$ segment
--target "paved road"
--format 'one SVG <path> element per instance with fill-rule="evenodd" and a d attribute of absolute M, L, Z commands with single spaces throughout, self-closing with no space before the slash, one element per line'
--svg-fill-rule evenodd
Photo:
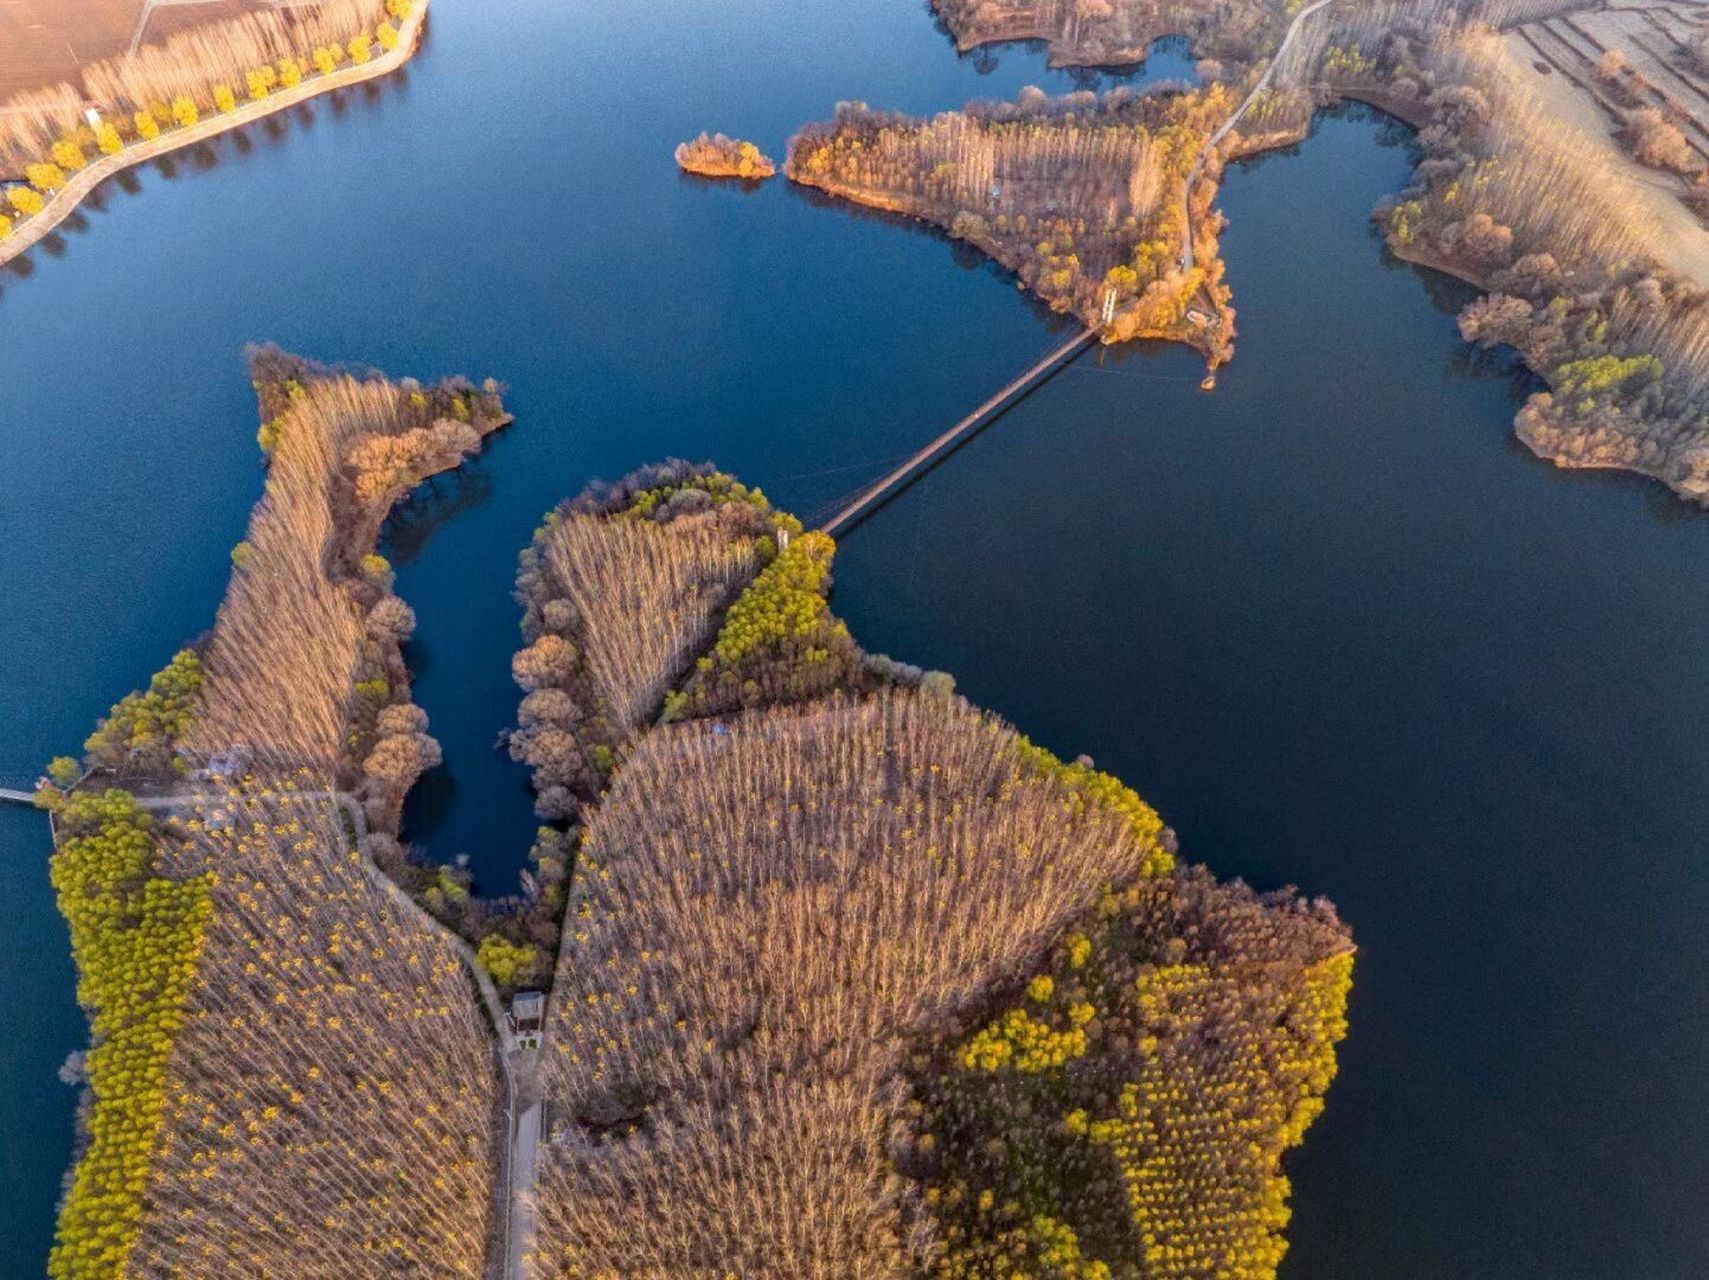
<path fill-rule="evenodd" d="M 508 1216 L 508 1240 L 506 1280 L 525 1280 L 526 1260 L 534 1245 L 535 1227 L 535 1191 L 537 1175 L 537 1155 L 543 1115 L 543 1103 L 537 1096 L 516 1119 L 511 1140 L 512 1182 L 511 1207 Z"/>

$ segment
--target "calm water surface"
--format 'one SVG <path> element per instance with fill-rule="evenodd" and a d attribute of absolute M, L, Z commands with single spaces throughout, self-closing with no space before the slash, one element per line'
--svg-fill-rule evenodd
<path fill-rule="evenodd" d="M 1298 1191 L 1289 1280 L 1699 1279 L 1709 1272 L 1709 1090 L 1704 1087 L 1709 685 L 1698 638 L 1709 633 L 1709 524 L 1638 481 L 1556 474 L 1512 444 L 1508 423 L 1523 382 L 1500 363 L 1469 361 L 1450 320 L 1456 289 L 1382 260 L 1365 215 L 1409 165 L 1400 137 L 1371 118 L 1332 118 L 1300 150 L 1241 169 L 1225 184 L 1226 244 L 1242 332 L 1237 359 L 1207 396 L 1188 352 L 1158 347 L 1084 358 L 846 539 L 836 602 L 868 646 L 959 673 L 964 690 L 1062 752 L 1088 751 L 1156 802 L 1194 857 L 1265 886 L 1293 882 L 1337 900 L 1363 945 L 1342 1079 L 1292 1171 Z M 518 424 L 463 476 L 422 492 L 391 526 L 387 545 L 422 623 L 410 657 L 448 759 L 410 807 L 411 834 L 439 858 L 466 853 L 488 891 L 509 890 L 533 826 L 522 773 L 490 749 L 513 713 L 514 557 L 545 509 L 587 481 L 668 453 L 714 457 L 804 513 L 828 503 L 958 416 L 1052 343 L 1056 325 L 985 264 L 930 231 L 825 205 L 778 182 L 751 193 L 678 177 L 668 150 L 703 127 L 751 136 L 769 151 L 843 97 L 925 112 L 1039 83 L 1055 92 L 1112 80 L 1047 71 L 1036 49 L 960 58 L 912 0 L 505 6 L 435 0 L 431 40 L 407 76 L 119 185 L 26 276 L 0 272 L 0 536 L 9 569 L 0 619 L 0 774 L 74 747 L 98 714 L 210 621 L 261 477 L 239 347 L 252 339 L 428 378 L 456 371 L 507 380 Z M 84 1034 L 45 870 L 45 823 L 0 811 L 6 1025 L 0 1040 L 0 1276 L 39 1276 L 70 1144 L 72 1096 L 53 1071 Z M 1145 74 L 1179 75 L 1185 61 L 1165 52 Z"/>

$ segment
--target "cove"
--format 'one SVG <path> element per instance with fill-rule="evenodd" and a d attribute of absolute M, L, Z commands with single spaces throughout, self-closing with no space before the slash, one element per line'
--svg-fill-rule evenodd
<path fill-rule="evenodd" d="M 1342 1073 L 1303 1150 L 1296 1155 L 1290 1278 L 1700 1277 L 1709 1268 L 1704 1023 L 1708 682 L 1697 649 L 1708 620 L 1709 523 L 1633 477 L 1565 476 L 1531 459 L 1509 434 L 1521 377 L 1502 363 L 1469 359 L 1452 326 L 1453 283 L 1385 262 L 1365 219 L 1410 164 L 1403 136 L 1369 115 L 1327 118 L 1304 146 L 1231 171 L 1220 197 L 1242 338 L 1210 396 L 1190 352 L 1157 346 L 1086 357 L 846 538 L 835 604 L 867 647 L 957 673 L 966 692 L 1058 751 L 1090 753 L 1157 804 L 1192 858 L 1266 886 L 1292 881 L 1337 901 L 1362 946 Z M 410 657 L 449 764 L 411 819 L 434 857 L 467 853 L 492 892 L 508 891 L 534 825 L 520 772 L 490 749 L 515 712 L 513 559 L 545 509 L 586 482 L 667 454 L 714 458 L 807 515 L 939 431 L 1055 341 L 1054 323 L 976 256 L 921 228 L 818 203 L 778 182 L 752 193 L 679 178 L 669 149 L 707 127 L 751 137 L 769 152 L 844 97 L 925 113 L 1038 83 L 1053 92 L 1112 82 L 1097 73 L 1046 72 L 1036 48 L 958 56 L 921 6 L 899 0 L 556 6 L 435 0 L 427 45 L 405 75 L 236 139 L 120 184 L 24 276 L 0 273 L 0 538 L 13 568 L 0 614 L 0 773 L 26 770 L 79 742 L 101 712 L 210 621 L 261 477 L 240 344 L 268 338 L 318 359 L 368 361 L 396 375 L 501 377 L 518 420 L 465 478 L 420 492 L 387 537 L 422 626 Z M 84 1037 L 46 871 L 45 823 L 0 812 L 8 906 L 0 950 L 9 1003 L 0 1149 L 11 1211 L 0 1222 L 0 1276 L 40 1276 L 70 1142 L 72 1096 L 53 1069 Z"/>

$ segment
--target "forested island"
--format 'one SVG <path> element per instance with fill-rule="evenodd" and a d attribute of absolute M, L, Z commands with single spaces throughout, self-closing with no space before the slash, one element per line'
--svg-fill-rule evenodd
<path fill-rule="evenodd" d="M 689 173 L 710 178 L 735 178 L 758 181 L 776 175 L 776 166 L 753 142 L 730 138 L 722 133 L 712 134 L 703 132 L 695 139 L 678 145 L 673 156 L 680 168 Z"/>
<path fill-rule="evenodd" d="M 252 357 L 269 473 L 211 635 L 110 711 L 77 758 L 55 760 L 37 800 L 55 820 L 54 873 L 93 1027 L 80 1148 L 49 1273 L 57 1278 L 135 1275 L 689 1276 L 1270 1276 L 1283 1252 L 1287 1188 L 1279 1163 L 1320 1111 L 1344 1022 L 1354 947 L 1329 904 L 1225 883 L 1179 861 L 1173 836 L 1137 794 L 1084 759 L 1067 764 L 955 694 L 952 678 L 863 651 L 829 606 L 834 544 L 713 466 L 669 462 L 589 490 L 551 512 L 520 560 L 523 645 L 512 665 L 522 696 L 510 749 L 533 770 L 544 828 L 521 896 L 482 904 L 450 870 L 421 863 L 399 840 L 401 797 L 439 757 L 402 656 L 414 620 L 374 547 L 387 510 L 416 483 L 463 460 L 508 420 L 497 384 L 423 384 L 328 369 L 264 348 Z M 499 994 L 550 988 L 540 1041 L 519 1040 Z M 549 1122 L 536 1150 L 517 1118 L 544 1098 Z"/>
<path fill-rule="evenodd" d="M 986 251 L 1053 308 L 1074 314 L 1110 342 L 1149 336 L 1189 342 L 1216 364 L 1233 354 L 1233 295 L 1216 254 L 1215 186 L 1228 162 L 1303 139 L 1316 107 L 1341 99 L 1368 102 L 1416 126 L 1423 155 L 1410 187 L 1375 212 L 1394 254 L 1454 274 L 1485 291 L 1459 318 L 1466 339 L 1515 348 L 1548 387 L 1529 398 L 1515 425 L 1533 451 L 1566 467 L 1623 467 L 1659 478 L 1687 499 L 1709 504 L 1709 236 L 1698 220 L 1709 210 L 1709 42 L 1673 5 L 1649 15 L 1542 0 L 1328 6 L 1258 0 L 1213 7 L 1140 0 L 937 0 L 937 12 L 963 49 L 1000 40 L 1047 38 L 1056 62 L 1113 66 L 1138 60 L 1159 36 L 1186 35 L 1198 59 L 1199 83 L 1051 97 L 1029 89 L 1015 103 L 980 103 L 924 121 L 844 103 L 829 123 L 806 125 L 789 146 L 788 176 L 852 201 L 921 218 Z M 1650 38 L 1659 25 L 1671 52 L 1658 54 Z"/>

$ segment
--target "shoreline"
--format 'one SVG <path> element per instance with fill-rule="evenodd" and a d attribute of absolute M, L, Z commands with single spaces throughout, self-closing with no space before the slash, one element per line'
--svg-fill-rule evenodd
<path fill-rule="evenodd" d="M 186 128 L 175 129 L 154 139 L 135 142 L 113 155 L 102 155 L 68 176 L 66 185 L 51 195 L 41 212 L 28 218 L 0 243 L 0 267 L 4 267 L 54 233 L 102 182 L 142 163 L 225 134 L 334 90 L 349 87 L 386 75 L 404 66 L 416 53 L 431 0 L 419 0 L 399 26 L 398 46 L 363 64 L 353 64 L 304 81 L 294 88 L 276 90 L 260 101 L 244 101 L 233 112 L 211 115 Z"/>
<path fill-rule="evenodd" d="M 1206 330 L 1182 321 L 1165 329 L 1160 327 L 1137 332 L 1118 340 L 1109 338 L 1107 327 L 1079 312 L 1072 306 L 1041 297 L 1028 286 L 999 244 L 987 237 L 959 236 L 929 216 L 912 208 L 889 193 L 860 191 L 845 184 L 815 177 L 809 178 L 791 171 L 786 162 L 783 171 L 789 182 L 857 207 L 905 218 L 941 234 L 953 243 L 970 244 L 999 266 L 1015 284 L 1035 301 L 1055 314 L 1072 317 L 1095 331 L 1102 345 L 1111 345 L 1113 341 L 1163 341 L 1179 343 L 1197 352 L 1209 362 L 1213 371 L 1217 364 L 1217 343 L 1209 337 Z"/>

